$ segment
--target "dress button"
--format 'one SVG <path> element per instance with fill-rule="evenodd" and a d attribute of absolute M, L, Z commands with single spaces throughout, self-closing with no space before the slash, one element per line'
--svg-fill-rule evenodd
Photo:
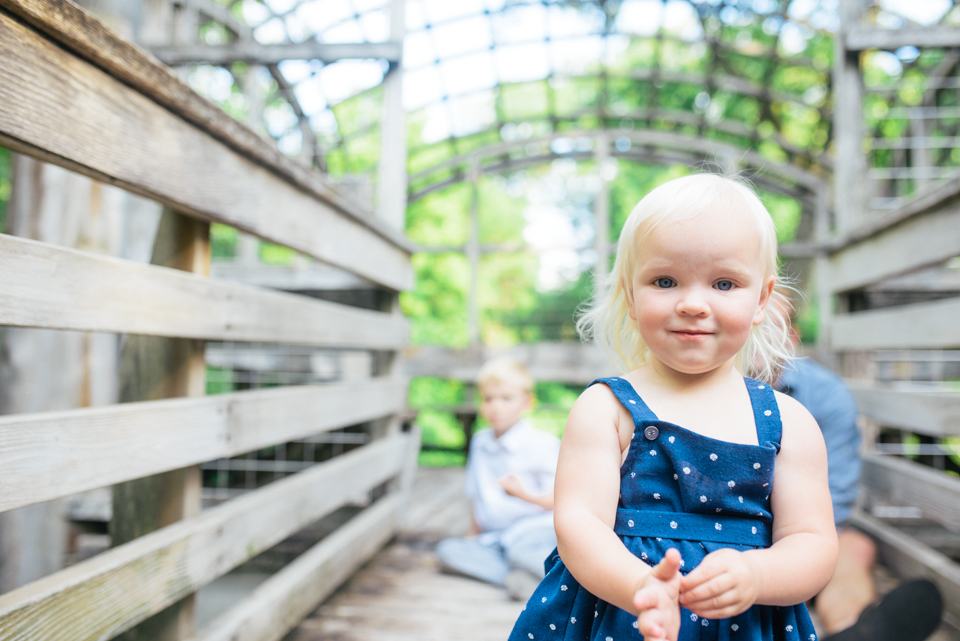
<path fill-rule="evenodd" d="M 647 426 L 644 431 L 644 435 L 647 440 L 654 440 L 658 437 L 659 433 L 659 429 L 654 426 Z"/>

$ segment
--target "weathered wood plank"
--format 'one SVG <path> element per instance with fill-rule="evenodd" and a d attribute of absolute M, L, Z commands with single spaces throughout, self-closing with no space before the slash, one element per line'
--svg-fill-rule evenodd
<path fill-rule="evenodd" d="M 867 49 L 879 49 L 891 51 L 904 46 L 931 47 L 960 47 L 960 28 L 948 26 L 933 25 L 929 26 L 904 27 L 895 29 L 856 27 L 846 31 L 844 41 L 845 47 L 851 51 L 861 51 Z"/>
<path fill-rule="evenodd" d="M 246 42 L 240 41 L 217 46 L 200 44 L 155 46 L 150 48 L 150 52 L 165 64 L 173 66 L 197 62 L 204 62 L 216 65 L 224 65 L 239 61 L 262 65 L 277 64 L 286 60 L 318 60 L 329 63 L 344 59 L 382 59 L 395 63 L 400 61 L 402 45 L 398 42 L 358 43 L 343 43 L 329 44 L 310 41 L 301 43 L 264 45 L 256 42 Z"/>
<path fill-rule="evenodd" d="M 291 247 L 398 291 L 411 285 L 410 245 L 380 224 L 345 214 L 346 209 L 299 183 L 295 186 L 284 177 L 237 152 L 106 73 L 62 49 L 5 14 L 0 16 L 0 140 L 4 145 L 154 199 L 184 213 L 228 224 L 268 240 Z M 24 0 L 22 4 L 51 9 L 72 4 Z M 6 0 L 5 5 L 22 3 Z"/>
<path fill-rule="evenodd" d="M 82 252 L 0 234 L 0 293 L 0 325 L 8 325 L 221 340 L 277 342 L 382 349 L 394 349 L 406 345 L 407 323 L 401 316 L 364 310 L 319 300 L 200 277 L 175 270 Z"/>
<path fill-rule="evenodd" d="M 303 472 L 288 477 L 189 519 L 155 532 L 0 597 L 0 640 L 91 641 L 110 638 L 157 612 L 306 525 L 350 501 L 360 492 L 367 491 L 400 473 L 407 436 L 397 435 L 360 448 Z"/>
<path fill-rule="evenodd" d="M 239 454 L 302 437 L 386 416 L 399 410 L 405 405 L 406 381 L 375 379 L 361 382 L 260 390 L 206 397 L 174 399 L 0 418 L 0 469 L 4 469 L 4 481 L 0 486 L 0 512 L 135 478 Z"/>
<path fill-rule="evenodd" d="M 879 555 L 883 563 L 902 578 L 925 578 L 936 584 L 942 595 L 945 613 L 955 620 L 960 620 L 960 566 L 951 559 L 897 529 L 861 512 L 855 512 L 851 518 L 850 523 L 873 537 L 878 546 Z"/>
<path fill-rule="evenodd" d="M 960 347 L 960 299 L 950 298 L 945 300 L 853 313 L 835 317 L 831 330 L 830 345 L 832 350 L 843 351 L 848 350 L 953 348 Z"/>
<path fill-rule="evenodd" d="M 848 381 L 849 386 L 856 399 L 860 412 L 867 417 L 884 426 L 900 428 L 936 437 L 960 435 L 960 394 L 914 391 L 881 387 L 855 381 Z"/>
<path fill-rule="evenodd" d="M 924 516 L 935 520 L 951 531 L 960 533 L 960 480 L 949 476 L 941 471 L 932 469 L 907 460 L 867 453 L 862 456 L 863 466 L 861 478 L 861 485 L 866 488 L 872 501 L 889 501 L 894 505 L 917 507 L 923 510 Z"/>
<path fill-rule="evenodd" d="M 869 285 L 885 278 L 889 278 L 944 261 L 956 255 L 960 246 L 960 204 L 953 199 L 960 191 L 960 181 L 954 184 L 953 197 L 947 198 L 906 219 L 898 217 L 892 219 L 892 224 L 832 254 L 829 260 L 830 277 L 829 284 L 833 292 L 840 292 Z"/>

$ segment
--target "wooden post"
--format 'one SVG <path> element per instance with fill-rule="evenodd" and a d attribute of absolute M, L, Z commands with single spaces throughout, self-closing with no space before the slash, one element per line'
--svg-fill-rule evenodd
<path fill-rule="evenodd" d="M 205 393 L 205 374 L 204 345 L 202 341 L 141 336 L 127 336 L 122 351 L 120 369 L 120 402 L 127 402 L 186 396 L 199 396 Z M 201 506 L 201 471 L 199 465 L 115 485 L 113 495 L 113 519 L 110 525 L 111 544 L 117 546 L 182 519 L 199 514 Z M 161 219 L 151 263 L 204 275 L 209 275 L 209 224 L 165 209 Z M 148 619 L 119 637 L 125 641 L 173 641 L 193 636 L 195 625 L 195 596 L 191 595 L 170 608 Z"/>
<path fill-rule="evenodd" d="M 407 179 L 406 168 L 407 156 L 405 114 L 402 102 L 402 53 L 401 60 L 390 66 L 383 83 L 383 94 L 382 113 L 380 122 L 381 142 L 378 172 L 378 216 L 397 229 L 403 230 L 405 222 Z M 395 42 L 403 43 L 405 31 L 405 0 L 390 0 L 390 39 Z"/>
<path fill-rule="evenodd" d="M 471 188 L 471 199 L 469 237 L 466 248 L 466 253 L 470 266 L 470 278 L 468 296 L 468 322 L 470 346 L 475 347 L 480 344 L 478 289 L 480 258 L 479 225 L 478 220 L 479 198 L 479 160 L 474 157 L 468 178 Z"/>
<path fill-rule="evenodd" d="M 595 230 L 595 239 L 594 244 L 597 255 L 597 261 L 594 270 L 594 277 L 595 287 L 602 287 L 610 268 L 609 261 L 611 251 L 610 234 L 610 190 L 609 181 L 605 176 L 607 163 L 609 163 L 609 137 L 605 132 L 596 137 L 595 141 L 594 158 L 600 180 L 600 186 L 594 202 Z"/>
<path fill-rule="evenodd" d="M 860 52 L 847 50 L 844 44 L 846 31 L 857 26 L 864 0 L 840 0 L 840 26 L 835 37 L 835 64 L 833 73 L 835 146 L 834 195 L 837 230 L 842 236 L 862 223 L 865 215 L 868 194 L 866 158 L 862 148 L 864 133 L 862 111 L 863 88 L 859 62 Z"/>

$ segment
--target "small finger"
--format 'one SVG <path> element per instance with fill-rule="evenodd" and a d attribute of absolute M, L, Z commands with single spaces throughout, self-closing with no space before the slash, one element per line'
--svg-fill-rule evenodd
<path fill-rule="evenodd" d="M 685 604 L 710 599 L 729 591 L 734 587 L 732 578 L 727 575 L 720 576 L 689 589 L 684 589 L 681 585 L 680 598 L 680 602 Z"/>
<path fill-rule="evenodd" d="M 666 551 L 664 556 L 653 568 L 652 573 L 654 577 L 660 580 L 667 581 L 673 578 L 679 571 L 680 565 L 682 558 L 678 550 L 671 548 Z"/>

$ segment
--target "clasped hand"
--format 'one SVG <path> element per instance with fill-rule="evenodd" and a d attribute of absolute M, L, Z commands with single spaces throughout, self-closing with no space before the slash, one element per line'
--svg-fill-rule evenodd
<path fill-rule="evenodd" d="M 701 617 L 712 619 L 728 618 L 746 610 L 756 602 L 759 592 L 759 573 L 746 555 L 733 549 L 725 548 L 707 555 L 698 567 L 685 576 L 680 575 L 681 554 L 675 549 L 668 550 L 664 557 L 638 585 L 633 599 L 634 605 L 639 611 L 638 628 L 646 641 L 676 641 L 679 633 L 681 605 Z"/>

